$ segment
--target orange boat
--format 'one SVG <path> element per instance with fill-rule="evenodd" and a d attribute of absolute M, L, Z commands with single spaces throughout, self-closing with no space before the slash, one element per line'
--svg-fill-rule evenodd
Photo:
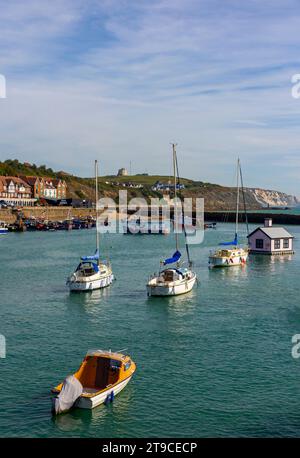
<path fill-rule="evenodd" d="M 53 400 L 53 410 L 57 413 L 61 413 L 68 410 L 72 407 L 91 409 L 105 402 L 113 400 L 114 396 L 124 389 L 131 379 L 136 369 L 136 365 L 128 355 L 100 350 L 91 350 L 86 355 L 79 369 L 73 376 L 69 377 L 62 383 L 53 389 L 52 392 L 58 394 Z"/>

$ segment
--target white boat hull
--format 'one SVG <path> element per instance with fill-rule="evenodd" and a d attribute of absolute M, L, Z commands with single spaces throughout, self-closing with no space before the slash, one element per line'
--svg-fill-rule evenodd
<path fill-rule="evenodd" d="M 229 257 L 224 257 L 210 256 L 209 259 L 209 265 L 212 267 L 230 267 L 244 265 L 247 261 L 248 257 L 248 253 L 245 253 L 240 256 L 236 256 L 228 258 Z"/>
<path fill-rule="evenodd" d="M 8 229 L 6 228 L 0 228 L 0 234 L 7 234 L 8 233 Z"/>
<path fill-rule="evenodd" d="M 112 283 L 114 279 L 114 275 L 112 273 L 106 276 L 94 279 L 93 278 L 84 280 L 84 281 L 76 281 L 69 280 L 67 283 L 69 287 L 70 291 L 90 291 L 104 288 L 108 286 Z"/>
<path fill-rule="evenodd" d="M 81 396 L 76 402 L 75 407 L 76 407 L 84 409 L 92 409 L 104 403 L 109 395 L 113 392 L 114 396 L 116 395 L 124 389 L 131 379 L 133 377 L 131 376 L 129 377 L 118 384 L 109 389 L 105 390 L 105 391 L 94 396 L 90 397 Z"/>
<path fill-rule="evenodd" d="M 168 284 L 164 283 L 160 284 L 161 283 L 156 283 L 154 279 L 147 284 L 147 292 L 148 296 L 174 296 L 184 294 L 190 292 L 194 286 L 196 279 L 196 274 L 194 274 L 192 278 L 173 282 Z"/>

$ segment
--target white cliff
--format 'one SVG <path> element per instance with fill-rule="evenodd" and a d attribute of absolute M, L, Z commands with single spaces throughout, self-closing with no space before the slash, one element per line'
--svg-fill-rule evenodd
<path fill-rule="evenodd" d="M 298 200 L 296 196 L 291 195 L 281 192 L 272 190 L 268 190 L 257 188 L 247 188 L 247 192 L 249 192 L 255 199 L 258 203 L 264 207 L 286 207 L 296 206 L 300 204 L 299 198 Z"/>

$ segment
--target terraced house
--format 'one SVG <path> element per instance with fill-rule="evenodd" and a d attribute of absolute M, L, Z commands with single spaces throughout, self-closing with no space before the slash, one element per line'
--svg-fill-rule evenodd
<path fill-rule="evenodd" d="M 0 200 L 2 200 L 9 204 L 24 206 L 33 206 L 36 200 L 32 196 L 32 190 L 29 184 L 19 177 L 4 176 L 0 176 Z"/>
<path fill-rule="evenodd" d="M 65 199 L 67 194 L 67 186 L 65 180 L 46 177 L 23 176 L 21 177 L 31 188 L 33 196 L 37 199 L 43 198 L 56 200 L 59 199 Z"/>

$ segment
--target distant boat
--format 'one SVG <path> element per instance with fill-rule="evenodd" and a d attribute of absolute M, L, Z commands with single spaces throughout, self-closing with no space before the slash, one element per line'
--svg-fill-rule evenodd
<path fill-rule="evenodd" d="M 2 221 L 0 221 L 0 234 L 7 234 L 8 232 L 8 228 L 6 223 Z"/>
<path fill-rule="evenodd" d="M 99 234 L 97 226 L 96 228 L 96 250 L 94 255 L 81 257 L 80 262 L 73 274 L 67 279 L 67 284 L 69 287 L 70 291 L 89 291 L 106 287 L 110 285 L 114 280 L 114 276 L 111 267 L 110 262 L 105 263 L 100 261 L 99 240 Z M 96 205 L 96 221 L 98 214 L 98 162 L 95 160 L 95 183 Z"/>
<path fill-rule="evenodd" d="M 234 240 L 230 242 L 223 242 L 218 245 L 223 246 L 227 246 L 231 248 L 224 248 L 218 249 L 213 253 L 209 257 L 209 263 L 210 267 L 229 267 L 233 266 L 242 265 L 247 262 L 249 252 L 248 248 L 238 247 L 238 235 L 239 213 L 240 189 L 240 182 L 241 180 L 242 189 L 243 191 L 243 182 L 240 161 L 238 158 L 237 165 L 237 191 L 236 212 L 235 235 Z M 244 208 L 245 206 L 245 199 L 244 201 Z M 246 213 L 246 207 L 245 209 L 245 215 Z"/>
<path fill-rule="evenodd" d="M 175 246 L 176 250 L 172 257 L 164 260 L 161 264 L 164 266 L 175 264 L 175 267 L 168 267 L 164 269 L 160 269 L 159 273 L 151 276 L 147 284 L 147 292 L 148 296 L 174 296 L 187 293 L 191 291 L 196 281 L 196 274 L 192 269 L 192 263 L 190 259 L 188 246 L 186 243 L 186 248 L 188 260 L 188 264 L 185 268 L 181 261 L 181 252 L 179 251 L 178 234 L 174 226 L 175 238 Z M 177 214 L 177 193 L 176 195 L 177 189 L 178 167 L 175 145 L 173 143 L 173 156 L 174 178 L 174 221 L 178 221 Z"/>
<path fill-rule="evenodd" d="M 206 222 L 208 223 L 204 223 L 204 229 L 216 229 L 217 223 L 215 222 Z"/>
<path fill-rule="evenodd" d="M 135 221 L 127 221 L 124 225 L 124 234 L 142 235 L 149 234 L 161 234 L 166 235 L 170 233 L 170 224 L 166 221 L 161 220 L 143 219 L 139 218 Z"/>
<path fill-rule="evenodd" d="M 136 365 L 129 356 L 118 352 L 105 351 L 99 350 L 89 350 L 77 372 L 67 378 L 51 391 L 57 395 L 52 400 L 52 410 L 54 414 L 59 414 L 67 411 L 74 407 L 86 409 L 91 409 L 103 403 L 113 401 L 115 395 L 124 389 L 131 379 L 136 369 Z"/>

